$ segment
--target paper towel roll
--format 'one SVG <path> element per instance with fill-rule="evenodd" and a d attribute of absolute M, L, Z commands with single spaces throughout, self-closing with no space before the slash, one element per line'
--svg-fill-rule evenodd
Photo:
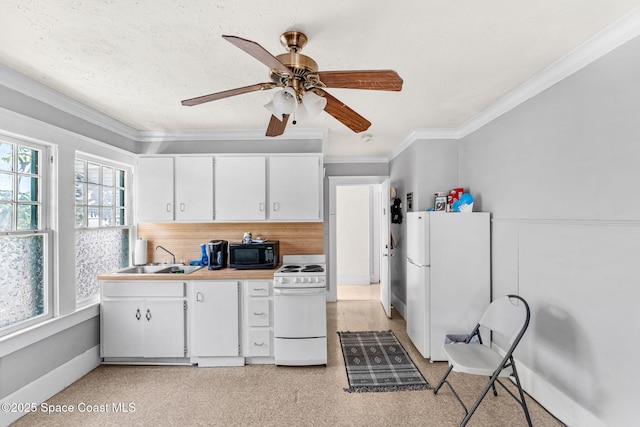
<path fill-rule="evenodd" d="M 147 263 L 147 240 L 143 239 L 139 239 L 135 241 L 133 256 L 133 265 L 143 265 Z"/>

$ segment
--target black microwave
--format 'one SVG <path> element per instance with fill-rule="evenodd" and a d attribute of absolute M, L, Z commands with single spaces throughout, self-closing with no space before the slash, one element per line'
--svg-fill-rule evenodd
<path fill-rule="evenodd" d="M 273 269 L 278 265 L 279 259 L 279 241 L 275 240 L 271 241 L 268 240 L 260 243 L 229 243 L 229 267 L 237 269 Z"/>

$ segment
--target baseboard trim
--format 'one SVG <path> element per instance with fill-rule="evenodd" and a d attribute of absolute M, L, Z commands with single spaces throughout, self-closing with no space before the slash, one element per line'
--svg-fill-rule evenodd
<path fill-rule="evenodd" d="M 101 361 L 99 353 L 99 345 L 88 350 L 23 387 L 6 397 L 0 400 L 0 405 L 10 404 L 14 403 L 21 404 L 29 403 L 38 405 L 38 411 L 41 404 L 73 383 L 100 365 Z M 10 412 L 0 411 L 0 425 L 8 425 L 22 417 L 27 412 Z"/>
<path fill-rule="evenodd" d="M 595 427 L 606 427 L 605 423 L 551 384 L 542 377 L 536 374 L 521 362 L 517 360 L 517 365 L 518 371 L 524 390 L 550 413 L 555 417 L 568 426 Z"/>
<path fill-rule="evenodd" d="M 516 359 L 518 374 L 525 392 L 534 399 L 550 413 L 567 426 L 594 427 L 607 427 L 605 423 L 551 384 L 542 377 L 538 375 L 519 360 Z M 498 351 L 503 357 L 506 353 L 505 350 L 492 341 L 492 347 Z"/>
<path fill-rule="evenodd" d="M 245 358 L 243 357 L 227 356 L 229 357 L 191 357 L 191 363 L 196 364 L 200 367 L 211 367 L 240 366 L 245 366 Z"/>

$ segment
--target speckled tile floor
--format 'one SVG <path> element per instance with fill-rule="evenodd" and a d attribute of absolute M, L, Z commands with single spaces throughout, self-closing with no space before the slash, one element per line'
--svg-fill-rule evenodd
<path fill-rule="evenodd" d="M 76 410 L 72 413 L 32 413 L 15 422 L 14 426 L 271 426 L 455 426 L 463 419 L 463 411 L 449 390 L 442 389 L 437 396 L 430 391 L 409 391 L 370 393 L 345 393 L 342 388 L 348 386 L 337 331 L 378 330 L 393 330 L 428 382 L 434 386 L 446 368 L 446 362 L 431 363 L 421 357 L 406 335 L 404 319 L 394 312 L 391 319 L 386 318 L 377 298 L 377 286 L 340 286 L 339 302 L 327 304 L 328 334 L 328 365 L 316 367 L 278 367 L 271 365 L 253 365 L 242 367 L 204 368 L 181 366 L 101 366 L 47 401 L 47 405 L 68 405 Z M 515 401 L 504 392 L 497 397 L 490 395 L 485 399 L 470 422 L 469 426 L 515 426 L 526 425 L 523 413 Z M 451 378 L 465 402 L 472 402 L 483 386 L 485 379 L 453 374 Z M 557 426 L 562 425 L 533 400 L 527 398 L 534 426 Z M 112 403 L 121 403 L 129 412 L 114 412 Z M 98 412 L 88 412 L 87 407 Z"/>

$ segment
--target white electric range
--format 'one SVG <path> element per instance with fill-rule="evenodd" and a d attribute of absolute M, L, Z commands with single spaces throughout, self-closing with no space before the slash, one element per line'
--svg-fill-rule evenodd
<path fill-rule="evenodd" d="M 324 255 L 284 255 L 283 264 L 274 274 L 274 357 L 276 365 L 327 365 L 326 312 L 326 259 Z"/>

